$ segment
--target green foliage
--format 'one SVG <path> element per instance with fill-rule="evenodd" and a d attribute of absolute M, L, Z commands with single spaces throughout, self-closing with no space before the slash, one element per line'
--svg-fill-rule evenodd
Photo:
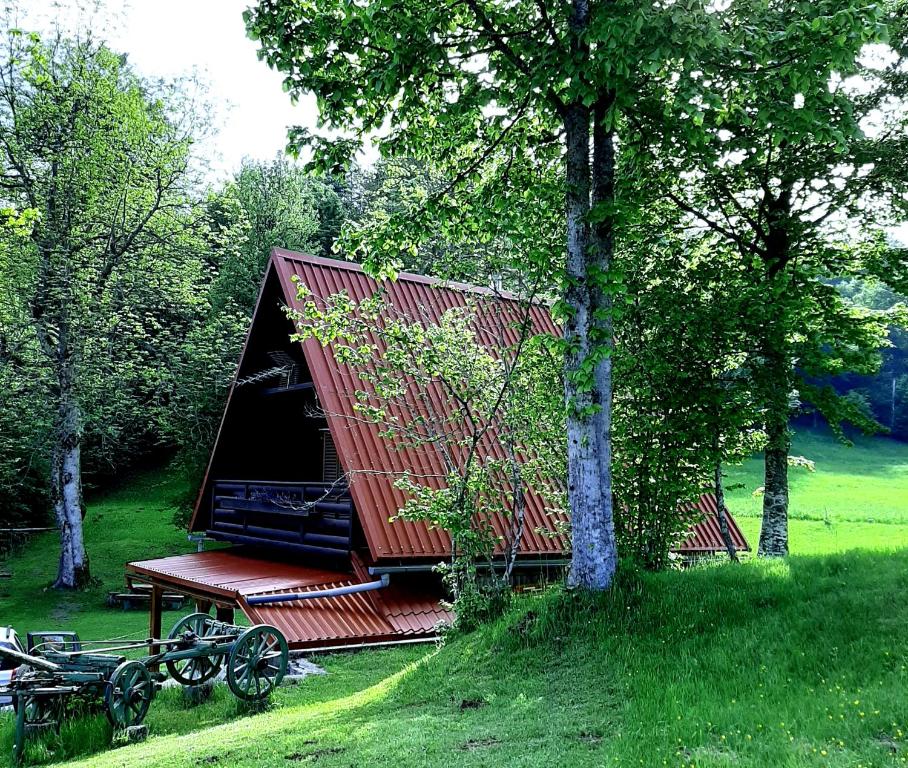
<path fill-rule="evenodd" d="M 217 279 L 212 291 L 215 307 L 232 301 L 250 317 L 253 310 L 260 282 L 272 248 L 279 247 L 325 256 L 330 254 L 333 244 L 339 233 L 343 213 L 341 200 L 334 189 L 312 178 L 299 166 L 279 157 L 269 163 L 246 162 L 224 188 L 210 199 L 208 208 L 213 227 L 222 244 L 216 256 Z"/>
<path fill-rule="evenodd" d="M 529 485 L 555 500 L 560 496 L 558 476 L 546 473 L 553 453 L 559 453 L 563 426 L 556 401 L 551 398 L 554 368 L 546 363 L 544 340 L 533 337 L 530 319 L 533 298 L 522 301 L 468 295 L 466 306 L 446 310 L 439 319 L 405 316 L 388 301 L 382 291 L 356 302 L 343 292 L 320 298 L 300 283 L 297 294 L 303 310 L 287 310 L 298 330 L 295 340 L 314 338 L 331 347 L 337 360 L 350 367 L 361 384 L 355 391 L 357 415 L 379 426 L 381 437 L 396 449 L 436 450 L 444 468 L 443 476 L 426 475 L 410 468 L 394 473 L 395 486 L 407 497 L 396 518 L 424 522 L 452 537 L 451 565 L 443 571 L 459 616 L 470 627 L 500 599 L 497 595 L 508 584 L 524 527 L 525 497 Z M 485 565 L 492 575 L 481 579 L 476 572 L 477 565 Z M 514 325 L 518 340 L 506 341 Z"/>
<path fill-rule="evenodd" d="M 880 313 L 889 322 L 888 335 L 888 346 L 882 350 L 882 362 L 879 371 L 871 375 L 841 374 L 830 382 L 838 392 L 859 395 L 868 405 L 867 413 L 875 421 L 885 427 L 890 435 L 903 439 L 908 438 L 908 390 L 905 385 L 908 380 L 908 323 L 903 319 L 904 307 L 908 302 L 905 298 L 871 275 L 836 281 L 838 289 L 852 305 Z"/>
<path fill-rule="evenodd" d="M 7 219 L 0 259 L 0 377 L 9 396 L 0 403 L 0 422 L 5 425 L 0 477 L 14 488 L 0 504 L 42 514 L 51 455 L 64 444 L 83 448 L 90 475 L 102 475 L 127 463 L 126 456 L 154 444 L 153 431 L 143 411 L 172 352 L 195 315 L 200 261 L 191 248 L 194 210 L 186 191 L 194 181 L 189 152 L 198 124 L 180 84 L 151 84 L 140 79 L 119 55 L 90 39 L 47 39 L 12 29 L 2 52 L 5 75 L 0 91 L 0 142 L 2 146 L 5 199 L 13 208 Z M 56 487 L 53 502 L 62 496 Z"/>
<path fill-rule="evenodd" d="M 301 168 L 280 157 L 269 163 L 248 162 L 221 188 L 209 194 L 204 204 L 204 215 L 197 224 L 198 253 L 204 257 L 204 270 L 196 291 L 199 310 L 194 322 L 186 328 L 180 342 L 172 351 L 168 362 L 169 374 L 161 377 L 153 398 L 155 426 L 159 439 L 178 448 L 181 462 L 190 476 L 199 480 L 207 463 L 255 304 L 267 261 L 274 246 L 328 255 L 338 235 L 345 208 L 335 189 L 309 177 Z M 187 498 L 186 508 L 195 500 Z"/>
<path fill-rule="evenodd" d="M 622 556 L 650 569 L 666 567 L 670 550 L 683 538 L 698 513 L 688 505 L 706 491 L 712 491 L 717 465 L 734 463 L 750 455 L 762 443 L 757 406 L 753 399 L 745 335 L 741 327 L 743 293 L 721 250 L 708 238 L 685 234 L 677 221 L 678 210 L 652 201 L 646 222 L 635 231 L 635 239 L 617 253 L 629 296 L 615 318 L 616 347 L 614 355 L 615 399 L 613 423 L 615 494 L 620 503 L 616 512 L 616 531 Z"/>
<path fill-rule="evenodd" d="M 732 275 L 750 283 L 748 302 L 742 307 L 760 399 L 768 411 L 788 408 L 784 394 L 795 388 L 834 423 L 853 416 L 861 426 L 870 426 L 857 410 L 836 400 L 834 392 L 816 387 L 814 382 L 845 371 L 872 372 L 878 364 L 888 321 L 882 313 L 853 306 L 828 281 L 874 266 L 884 253 L 868 235 L 891 219 L 904 181 L 890 160 L 904 138 L 903 111 L 891 107 L 898 65 L 865 53 L 865 46 L 887 42 L 887 17 L 879 4 L 810 3 L 794 7 L 745 1 L 729 3 L 715 13 L 717 50 L 652 94 L 660 113 L 635 137 L 643 171 L 657 170 L 668 195 L 701 226 L 719 236 L 738 254 L 728 265 Z M 689 129 L 691 103 L 698 104 L 696 141 L 677 142 L 676 131 Z M 857 243 L 847 225 L 856 218 L 867 227 Z"/>

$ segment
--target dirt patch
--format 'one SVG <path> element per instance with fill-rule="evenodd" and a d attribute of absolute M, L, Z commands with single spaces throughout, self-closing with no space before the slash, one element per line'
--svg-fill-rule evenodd
<path fill-rule="evenodd" d="M 578 736 L 578 740 L 590 744 L 598 744 L 602 742 L 603 737 L 600 733 L 594 732 L 582 731 Z"/>
<path fill-rule="evenodd" d="M 496 746 L 502 743 L 501 741 L 495 737 L 489 737 L 482 739 L 471 739 L 460 745 L 460 749 L 464 751 L 472 751 Z"/>
<path fill-rule="evenodd" d="M 296 752 L 286 755 L 284 759 L 291 762 L 314 762 L 325 756 L 339 754 L 344 752 L 346 748 L 338 747 L 326 747 L 305 752 Z M 316 742 L 304 742 L 304 744 L 313 744 Z"/>

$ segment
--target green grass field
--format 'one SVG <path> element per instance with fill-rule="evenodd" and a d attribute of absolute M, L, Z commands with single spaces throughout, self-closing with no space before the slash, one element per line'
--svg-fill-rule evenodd
<path fill-rule="evenodd" d="M 0 581 L 0 622 L 11 622 L 18 631 L 67 628 L 75 629 L 82 637 L 94 639 L 125 636 L 148 637 L 147 614 L 141 611 L 125 612 L 105 608 L 107 591 L 124 589 L 124 564 L 129 561 L 192 551 L 195 547 L 173 523 L 178 501 L 188 491 L 185 482 L 173 471 L 143 473 L 120 487 L 88 500 L 85 524 L 85 536 L 92 574 L 97 583 L 91 589 L 76 593 L 61 593 L 49 588 L 56 574 L 57 537 L 55 533 L 41 534 L 7 561 L 2 569 L 11 572 L 13 578 Z M 170 619 L 175 622 L 179 614 L 165 615 L 165 626 Z"/>
<path fill-rule="evenodd" d="M 823 554 L 861 548 L 881 550 L 908 547 L 908 445 L 884 438 L 856 437 L 853 446 L 847 446 L 835 440 L 827 433 L 802 432 L 795 436 L 791 453 L 815 461 L 816 471 L 810 472 L 802 468 L 790 468 L 790 552 L 797 554 Z M 727 501 L 741 528 L 754 547 L 758 541 L 762 499 L 752 493 L 763 485 L 762 461 L 758 457 L 746 461 L 742 466 L 729 468 Z"/>
<path fill-rule="evenodd" d="M 31 745 L 27 757 L 31 762 L 94 766 L 402 766 L 784 766 L 904 766 L 908 761 L 908 518 L 908 446 L 877 438 L 848 449 L 817 435 L 798 438 L 794 450 L 818 462 L 816 474 L 792 474 L 791 558 L 785 562 L 712 563 L 683 571 L 623 576 L 619 588 L 593 602 L 579 602 L 558 590 L 517 599 L 511 612 L 495 624 L 441 647 L 417 646 L 323 657 L 328 674 L 279 691 L 268 712 L 252 715 L 220 688 L 206 704 L 189 708 L 176 691 L 164 691 L 154 703 L 147 721 L 152 738 L 144 744 L 110 750 L 110 731 L 102 714 L 67 724 L 60 735 Z M 89 504 L 91 565 L 105 583 L 84 594 L 66 596 L 43 590 L 53 575 L 53 538 L 37 540 L 5 566 L 14 573 L 0 604 L 18 629 L 64 623 L 89 636 L 122 635 L 145 631 L 145 615 L 103 609 L 103 596 L 122 581 L 123 561 L 189 549 L 185 536 L 170 524 L 180 483 L 166 474 L 144 477 Z M 730 505 L 754 544 L 760 524 L 750 490 L 760 485 L 757 462 L 749 462 L 732 473 L 746 488 L 733 492 Z M 0 717 L 0 761 L 11 747 L 11 726 Z"/>

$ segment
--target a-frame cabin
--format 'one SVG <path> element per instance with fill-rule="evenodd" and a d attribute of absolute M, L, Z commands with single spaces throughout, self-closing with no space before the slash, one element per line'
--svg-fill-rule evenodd
<path fill-rule="evenodd" d="M 160 635 L 160 595 L 164 589 L 188 594 L 204 609 L 216 604 L 222 616 L 239 607 L 251 621 L 272 624 L 283 631 L 292 647 L 308 648 L 432 638 L 439 623 L 451 618 L 441 606 L 442 589 L 432 567 L 451 553 L 446 534 L 417 522 L 390 521 L 407 498 L 394 482 L 405 470 L 444 477 L 442 459 L 431 446 L 402 450 L 379 435 L 380 428 L 357 416 L 354 406 L 361 383 L 355 372 L 316 341 L 291 342 L 293 327 L 283 308 L 297 305 L 297 283 L 302 282 L 319 298 L 344 290 L 356 301 L 372 295 L 378 286 L 358 265 L 276 249 L 272 253 L 239 366 L 191 522 L 191 530 L 230 547 L 128 564 L 127 575 L 152 584 L 152 636 Z M 507 309 L 514 303 L 479 287 L 446 283 L 418 275 L 401 274 L 396 281 L 382 285 L 394 309 L 414 319 L 438 320 L 447 309 L 465 305 L 470 295 L 484 295 Z M 541 533 L 554 527 L 542 496 L 531 488 L 527 494 L 525 531 L 520 543 L 519 565 L 526 572 L 539 572 L 564 564 L 568 542 L 560 536 Z M 684 555 L 723 551 L 712 496 L 704 495 L 698 505 L 704 517 L 678 549 Z M 531 321 L 537 331 L 559 332 L 545 308 L 532 309 Z M 728 521 L 737 547 L 747 549 L 747 544 L 733 520 Z"/>

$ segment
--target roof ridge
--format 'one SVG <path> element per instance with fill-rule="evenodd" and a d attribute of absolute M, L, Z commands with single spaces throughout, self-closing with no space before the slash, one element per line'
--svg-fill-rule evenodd
<path fill-rule="evenodd" d="M 419 283 L 439 288 L 468 293 L 473 293 L 513 301 L 523 301 L 521 297 L 510 291 L 493 289 L 489 287 L 446 279 L 407 271 L 399 271 L 395 280 L 399 281 Z M 367 277 L 374 280 L 365 270 L 362 264 L 353 261 L 323 257 L 278 247 L 273 247 L 271 251 L 271 260 L 281 259 L 339 269 L 363 274 Z M 542 305 L 537 298 L 530 303 Z"/>

